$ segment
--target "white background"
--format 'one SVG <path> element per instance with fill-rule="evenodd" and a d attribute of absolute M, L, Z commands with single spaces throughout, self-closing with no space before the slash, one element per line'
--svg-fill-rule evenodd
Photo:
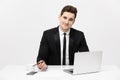
<path fill-rule="evenodd" d="M 108 65 L 108 64 L 112 65 L 116 65 L 120 66 L 120 31 L 120 0 L 0 0 L 0 69 L 8 65 L 23 65 L 36 62 L 36 58 L 38 54 L 38 52 L 39 46 L 43 31 L 57 26 L 59 25 L 58 18 L 60 12 L 62 8 L 66 5 L 70 4 L 78 8 L 78 13 L 75 24 L 74 23 L 73 27 L 84 32 L 90 51 L 101 50 L 103 51 L 103 65 Z"/>

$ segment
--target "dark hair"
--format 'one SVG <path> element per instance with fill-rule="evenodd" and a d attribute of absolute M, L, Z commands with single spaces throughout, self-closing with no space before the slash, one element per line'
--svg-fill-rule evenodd
<path fill-rule="evenodd" d="M 74 14 L 76 19 L 77 14 L 77 8 L 70 5 L 66 5 L 68 6 L 65 6 L 62 10 L 60 15 L 62 16 L 64 12 L 69 12 Z"/>

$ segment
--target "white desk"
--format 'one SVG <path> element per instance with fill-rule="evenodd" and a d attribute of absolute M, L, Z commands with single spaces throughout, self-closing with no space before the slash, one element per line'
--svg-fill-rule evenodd
<path fill-rule="evenodd" d="M 45 72 L 37 71 L 39 72 L 33 75 L 27 75 L 25 74 L 29 71 L 26 71 L 26 66 L 22 66 L 10 65 L 12 66 L 7 66 L 0 71 L 0 80 L 120 80 L 120 69 L 116 66 L 110 66 L 112 65 L 104 66 L 102 67 L 102 71 L 97 73 L 86 74 L 80 75 L 72 75 L 67 73 L 62 70 L 60 66 L 48 66 L 48 70 Z M 64 68 L 66 68 L 65 66 Z"/>

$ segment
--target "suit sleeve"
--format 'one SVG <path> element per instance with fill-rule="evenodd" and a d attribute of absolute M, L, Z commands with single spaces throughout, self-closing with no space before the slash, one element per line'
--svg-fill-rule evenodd
<path fill-rule="evenodd" d="M 82 52 L 89 51 L 88 44 L 87 46 L 86 40 L 83 32 L 82 34 L 80 44 L 79 52 Z"/>
<path fill-rule="evenodd" d="M 47 36 L 46 32 L 44 32 L 41 40 L 38 54 L 37 58 L 37 62 L 41 60 L 45 60 L 43 61 L 47 62 L 48 52 L 48 47 Z"/>

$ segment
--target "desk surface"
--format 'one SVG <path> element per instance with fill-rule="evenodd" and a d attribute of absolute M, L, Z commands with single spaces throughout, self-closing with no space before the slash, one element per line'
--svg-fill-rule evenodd
<path fill-rule="evenodd" d="M 25 74 L 29 71 L 26 70 L 26 66 L 22 66 L 12 65 L 11 66 L 7 66 L 0 71 L 0 80 L 120 80 L 120 69 L 116 66 L 109 65 L 107 66 L 102 66 L 102 68 L 101 72 L 88 74 L 76 75 L 72 75 L 63 71 L 63 69 L 67 68 L 71 68 L 73 66 L 66 66 L 61 68 L 61 66 L 48 66 L 48 70 L 44 72 L 39 71 L 38 70 L 36 74 L 32 75 L 27 75 Z"/>

